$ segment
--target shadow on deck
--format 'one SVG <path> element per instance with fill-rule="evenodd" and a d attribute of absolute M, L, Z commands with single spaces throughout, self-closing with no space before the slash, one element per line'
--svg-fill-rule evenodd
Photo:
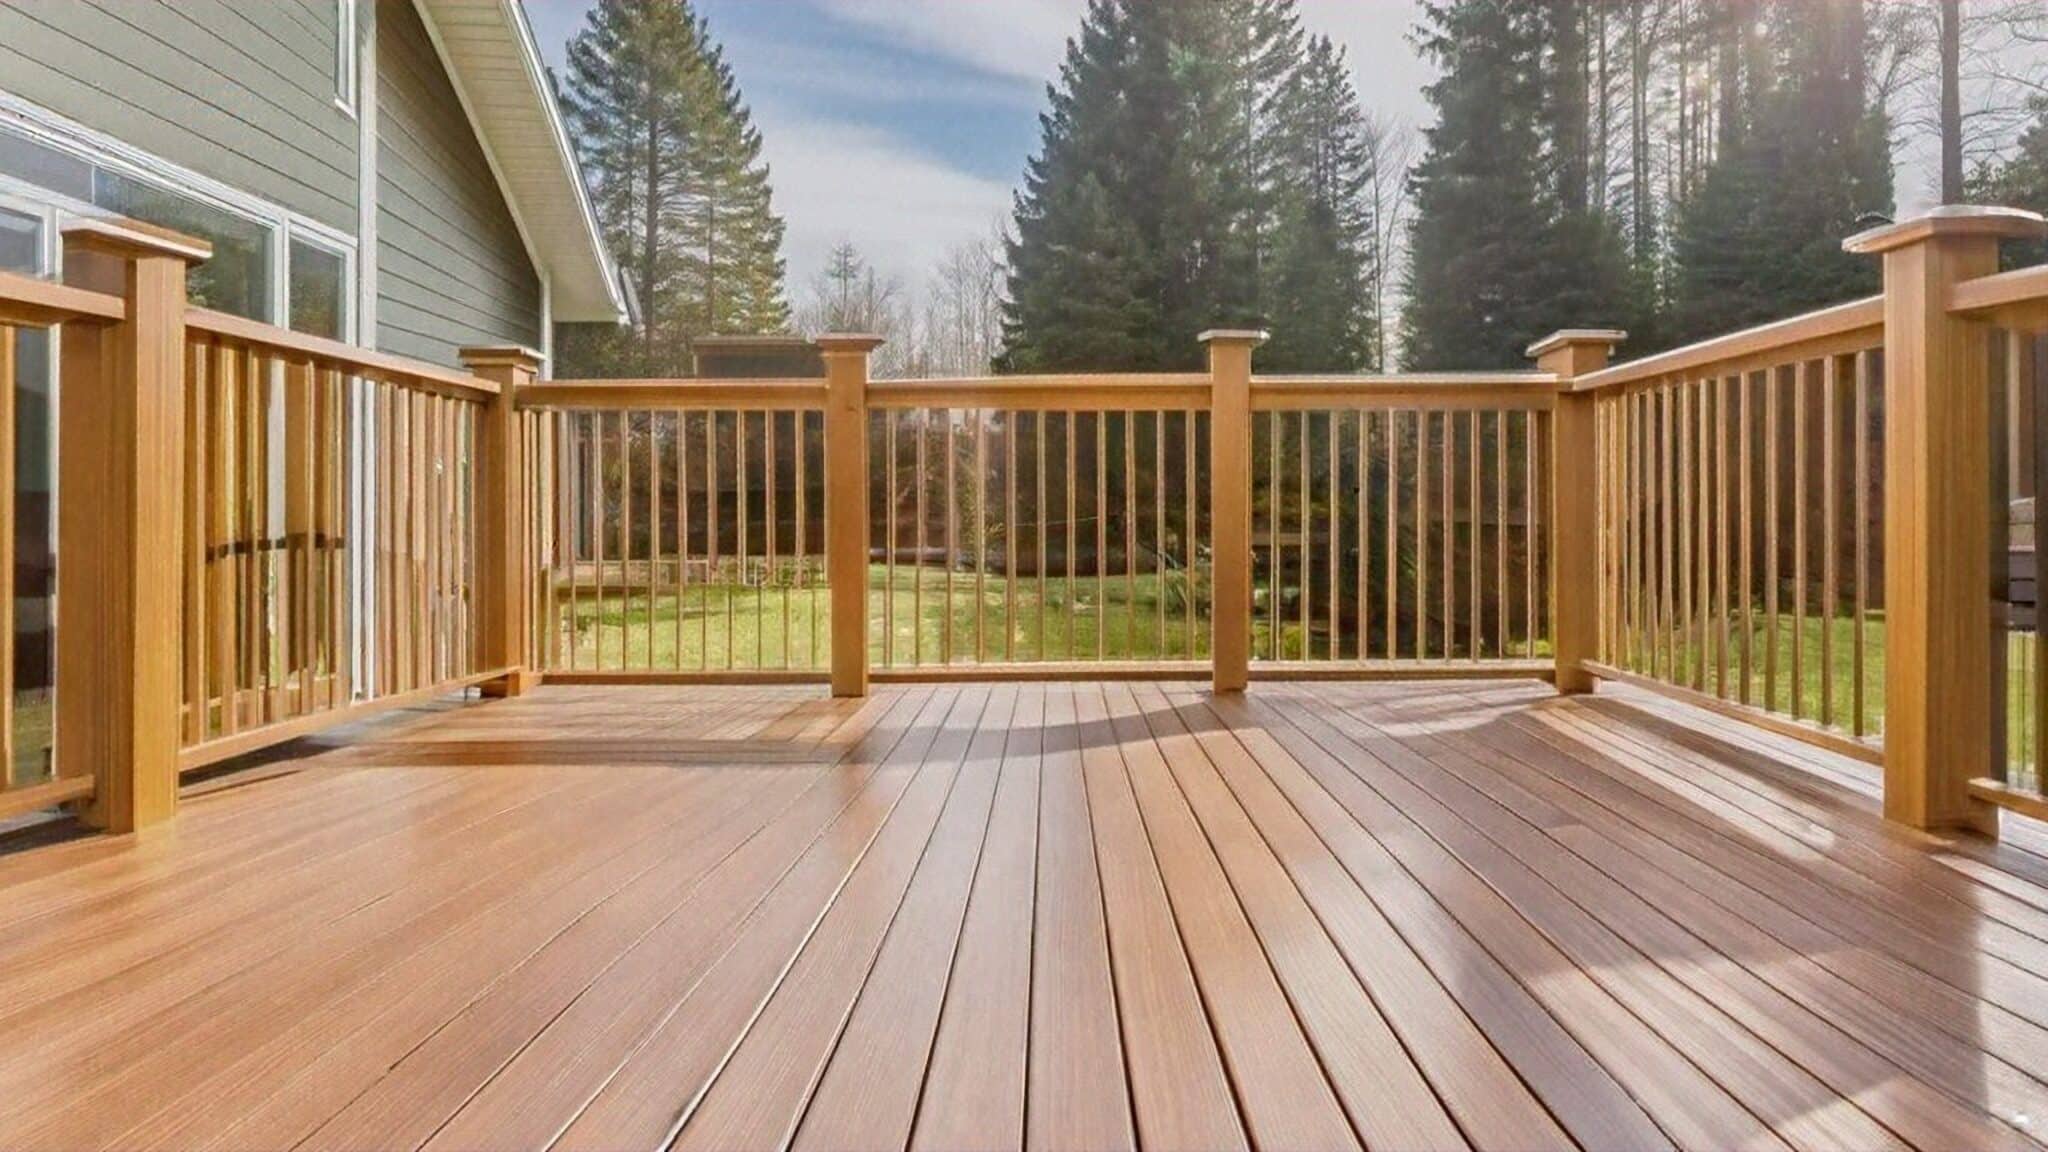
<path fill-rule="evenodd" d="M 45 846 L 0 858 L 0 1145 L 9 1148 L 1057 1148 L 2030 1147 L 2048 1112 L 2048 838 L 2016 827 L 2003 843 L 1935 841 L 1880 822 L 1868 767 L 1627 690 L 1565 701 L 1540 684 L 1497 683 L 1261 684 L 1235 700 L 1178 684 L 897 687 L 848 703 L 809 688 L 547 688 L 520 700 L 418 710 L 270 767 L 271 779 L 202 788 L 172 826 Z"/>

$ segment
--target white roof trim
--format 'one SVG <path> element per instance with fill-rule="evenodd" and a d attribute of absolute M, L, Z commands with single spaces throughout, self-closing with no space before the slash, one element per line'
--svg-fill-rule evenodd
<path fill-rule="evenodd" d="M 550 285 L 556 322 L 623 322 L 628 309 L 611 257 L 604 243 L 567 129 L 548 83 L 540 52 L 519 0 L 414 0 L 509 206 L 538 272 Z"/>

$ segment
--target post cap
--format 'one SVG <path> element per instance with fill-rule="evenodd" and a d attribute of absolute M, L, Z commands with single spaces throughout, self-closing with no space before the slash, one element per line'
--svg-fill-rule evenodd
<path fill-rule="evenodd" d="M 830 333 L 817 336 L 812 343 L 824 354 L 860 354 L 869 353 L 886 343 L 886 337 L 874 334 L 846 333 Z"/>
<path fill-rule="evenodd" d="M 460 348 L 457 353 L 459 361 L 470 370 L 493 367 L 523 368 L 537 373 L 545 358 L 537 350 L 521 345 L 491 345 Z"/>
<path fill-rule="evenodd" d="M 124 218 L 79 218 L 67 222 L 62 229 L 62 236 L 68 248 L 95 252 L 126 259 L 144 256 L 170 256 L 184 260 L 188 264 L 199 264 L 211 258 L 214 250 L 208 242 L 158 226 Z"/>
<path fill-rule="evenodd" d="M 1524 354 L 1530 358 L 1539 358 L 1552 352 L 1579 346 L 1590 345 L 1610 348 L 1628 339 L 1628 332 L 1616 329 L 1564 329 L 1556 332 L 1528 346 Z"/>
<path fill-rule="evenodd" d="M 1271 337 L 1267 331 L 1248 329 L 1211 329 L 1198 334 L 1197 341 L 1205 345 L 1214 344 L 1244 344 L 1256 347 L 1267 341 Z"/>
<path fill-rule="evenodd" d="M 2039 214 L 2021 209 L 1971 205 L 1942 205 L 1916 217 L 1870 229 L 1851 236 L 1843 241 L 1843 250 L 1855 254 L 1876 255 L 1937 237 L 1975 236 L 1999 239 L 2030 239 L 2048 235 L 2048 222 Z"/>
<path fill-rule="evenodd" d="M 498 369 L 508 367 L 530 371 L 541 371 L 541 361 L 546 358 L 524 344 L 480 344 L 471 348 L 457 348 L 455 355 L 467 369 Z"/>

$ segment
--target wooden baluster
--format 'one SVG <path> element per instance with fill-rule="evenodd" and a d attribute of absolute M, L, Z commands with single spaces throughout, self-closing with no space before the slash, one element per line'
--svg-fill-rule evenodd
<path fill-rule="evenodd" d="M 1213 571 L 1212 620 L 1213 688 L 1219 692 L 1242 692 L 1248 684 L 1251 634 L 1251 516 L 1249 499 L 1252 353 L 1266 339 L 1264 333 L 1241 331 L 1210 331 L 1200 338 L 1208 349 L 1212 393 L 1209 471 Z"/>

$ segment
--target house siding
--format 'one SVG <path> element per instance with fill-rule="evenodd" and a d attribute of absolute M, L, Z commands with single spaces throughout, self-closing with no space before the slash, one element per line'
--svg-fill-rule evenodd
<path fill-rule="evenodd" d="M 409 0 L 376 0 L 378 99 L 377 341 L 381 350 L 444 364 L 454 363 L 456 350 L 464 345 L 514 343 L 538 347 L 541 341 L 541 284 L 499 186 L 421 19 Z"/>
<path fill-rule="evenodd" d="M 0 3 L 0 88 L 179 165 L 353 235 L 357 227 L 357 131 L 355 119 L 335 104 L 335 0 L 268 0 L 258 5 L 224 0 L 179 0 L 174 4 L 113 0 L 62 0 L 48 3 Z"/>

